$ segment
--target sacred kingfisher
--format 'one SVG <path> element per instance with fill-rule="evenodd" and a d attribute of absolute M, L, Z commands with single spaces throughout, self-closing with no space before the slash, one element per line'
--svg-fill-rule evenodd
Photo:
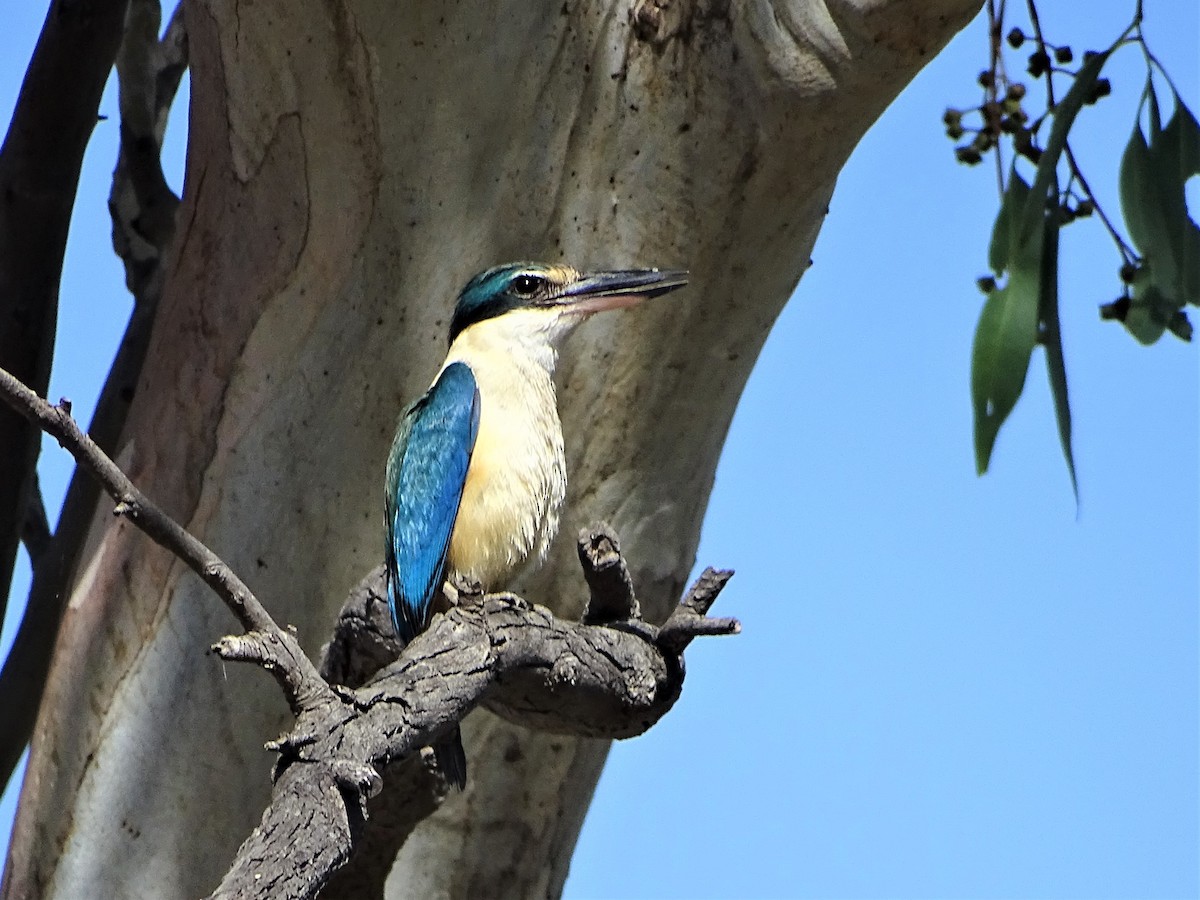
<path fill-rule="evenodd" d="M 524 567 L 541 563 L 555 534 L 566 489 L 564 442 L 553 380 L 559 348 L 576 326 L 593 313 L 632 305 L 684 286 L 687 272 L 643 268 L 582 274 L 571 267 L 522 262 L 493 267 L 473 277 L 460 293 L 449 326 L 449 352 L 430 389 L 403 412 L 387 461 L 385 493 L 387 587 L 391 617 L 398 637 L 406 643 L 427 626 L 433 601 L 447 577 L 456 576 L 496 591 Z M 456 734 L 435 751 L 444 775 L 460 789 L 465 783 L 465 758 Z"/>

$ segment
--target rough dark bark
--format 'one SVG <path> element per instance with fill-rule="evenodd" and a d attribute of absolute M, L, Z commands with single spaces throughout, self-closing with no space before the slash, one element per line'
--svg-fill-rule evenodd
<path fill-rule="evenodd" d="M 736 621 L 704 616 L 731 573 L 707 570 L 661 629 L 633 617 L 631 604 L 607 626 L 568 623 L 512 594 L 461 597 L 458 606 L 439 618 L 404 651 L 403 657 L 357 691 L 313 692 L 292 733 L 272 745 L 281 755 L 271 804 L 213 897 L 312 897 L 350 855 L 366 821 L 367 800 L 380 792 L 379 764 L 408 756 L 444 735 L 480 703 L 514 723 L 551 733 L 608 739 L 632 737 L 645 732 L 671 708 L 683 687 L 682 651 L 695 635 L 736 633 Z M 213 648 L 225 659 L 254 662 L 270 670 L 290 665 L 275 654 L 276 639 L 251 635 L 225 639 Z M 602 560 L 583 553 L 589 583 L 598 566 L 624 568 L 606 546 Z M 614 595 L 593 595 L 593 604 L 615 613 Z M 583 536 L 579 545 L 586 546 L 599 529 Z"/>
<path fill-rule="evenodd" d="M 402 845 L 418 824 L 436 810 L 449 794 L 448 786 L 433 767 L 424 763 L 423 757 L 414 755 L 384 765 L 379 771 L 387 789 L 367 800 L 367 814 L 373 826 L 362 831 L 355 843 L 354 853 L 323 888 L 322 900 L 359 900 L 366 897 L 382 897 L 386 878 Z M 330 643 L 324 649 L 320 672 L 327 682 L 353 688 L 361 687 L 379 671 L 395 660 L 400 649 L 394 638 L 386 597 L 383 565 L 377 567 L 351 592 L 339 614 Z"/>

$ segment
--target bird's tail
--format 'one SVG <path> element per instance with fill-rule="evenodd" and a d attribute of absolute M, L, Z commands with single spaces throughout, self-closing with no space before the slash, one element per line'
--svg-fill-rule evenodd
<path fill-rule="evenodd" d="M 436 764 L 448 784 L 460 791 L 465 788 L 467 771 L 467 762 L 460 729 L 457 725 L 449 735 L 432 746 L 433 753 Z"/>

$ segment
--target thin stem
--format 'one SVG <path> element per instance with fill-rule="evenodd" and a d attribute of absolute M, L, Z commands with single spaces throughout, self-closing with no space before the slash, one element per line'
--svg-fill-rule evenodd
<path fill-rule="evenodd" d="M 1068 140 L 1064 147 L 1065 154 L 1072 178 L 1078 182 L 1080 186 L 1093 203 L 1097 214 L 1112 238 L 1125 262 L 1130 262 L 1136 259 L 1137 255 L 1125 242 L 1097 200 L 1079 166 Z M 1041 53 L 1046 54 L 1047 44 L 1042 30 L 1035 0 L 1027 0 L 1027 6 L 1036 41 Z M 1133 31 L 1140 28 L 1142 13 L 1142 2 L 1138 0 L 1134 20 L 1113 46 L 1120 44 Z M 1056 106 L 1052 77 L 1056 68 L 1049 66 L 1045 73 L 1048 106 L 1051 110 Z M 1139 41 L 1147 54 L 1144 42 Z"/>
<path fill-rule="evenodd" d="M 157 543 L 174 553 L 192 568 L 224 601 L 244 628 L 281 636 L 283 632 L 248 588 L 218 556 L 169 517 L 138 489 L 121 470 L 79 427 L 70 414 L 69 401 L 53 406 L 4 369 L 0 369 L 0 395 L 12 409 L 50 434 L 74 457 L 79 465 L 93 475 L 116 502 L 115 512 L 128 518 Z"/>
<path fill-rule="evenodd" d="M 1034 32 L 1035 39 L 1038 45 L 1039 52 L 1048 57 L 1047 46 L 1042 30 L 1035 0 L 1027 0 L 1027 7 Z M 1056 104 L 1054 96 L 1052 75 L 1053 67 L 1048 66 L 1045 75 L 1048 105 L 1052 110 Z"/>
<path fill-rule="evenodd" d="M 1073 170 L 1069 172 L 1069 177 L 1067 182 L 1060 193 L 1060 203 L 1065 202 L 1077 196 L 1074 191 L 1074 187 L 1077 180 L 1076 174 Z"/>
<path fill-rule="evenodd" d="M 1003 56 L 1001 44 L 1002 40 L 1004 11 L 1005 2 L 1002 0 L 998 11 L 994 0 L 988 0 L 987 6 L 989 21 L 989 44 L 991 79 L 991 85 L 987 90 L 987 99 L 996 102 L 998 96 L 997 92 L 1002 72 Z M 994 155 L 998 192 L 1002 197 L 1005 190 L 1002 145 L 997 136 Z"/>
<path fill-rule="evenodd" d="M 1138 255 L 1128 246 L 1107 215 L 1092 191 L 1076 160 L 1070 145 L 1069 141 L 1063 146 L 1072 178 L 1077 181 L 1087 197 L 1091 199 L 1094 206 L 1095 211 L 1112 238 L 1125 262 L 1131 262 L 1137 259 Z"/>
<path fill-rule="evenodd" d="M 1139 34 L 1137 41 L 1141 46 L 1147 62 L 1148 69 L 1157 69 L 1162 76 L 1166 80 L 1174 95 L 1178 98 L 1179 92 L 1175 84 L 1168 71 L 1158 59 L 1148 48 L 1143 37 Z M 1152 73 L 1148 73 L 1148 77 L 1152 77 Z"/>
<path fill-rule="evenodd" d="M 247 632 L 258 632 L 253 637 L 281 648 L 270 670 L 283 690 L 294 712 L 298 713 L 322 701 L 329 691 L 312 661 L 306 656 L 294 636 L 280 628 L 242 580 L 216 554 L 148 499 L 78 425 L 70 414 L 69 400 L 53 406 L 4 369 L 0 368 L 0 397 L 18 413 L 54 437 L 76 460 L 80 468 L 92 474 L 116 502 L 114 513 L 125 516 L 146 535 L 188 565 L 223 601 Z"/>

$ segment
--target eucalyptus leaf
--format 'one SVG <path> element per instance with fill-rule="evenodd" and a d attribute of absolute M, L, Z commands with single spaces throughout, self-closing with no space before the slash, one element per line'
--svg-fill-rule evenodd
<path fill-rule="evenodd" d="M 1174 114 L 1162 132 L 1160 142 L 1163 165 L 1159 180 L 1168 215 L 1180 226 L 1173 231 L 1173 249 L 1179 264 L 1180 301 L 1200 305 L 1200 230 L 1188 215 L 1185 190 L 1188 179 L 1200 175 L 1200 125 L 1180 97 L 1176 93 Z"/>
<path fill-rule="evenodd" d="M 1200 229 L 1193 223 L 1189 221 L 1183 232 L 1182 263 L 1182 275 L 1183 301 L 1195 305 L 1200 305 Z"/>
<path fill-rule="evenodd" d="M 1142 258 L 1133 286 L 1133 300 L 1124 324 L 1139 342 L 1152 343 L 1167 329 L 1186 340 L 1190 335 L 1190 326 L 1179 313 L 1185 303 L 1200 304 L 1200 230 L 1188 215 L 1185 191 L 1186 180 L 1200 173 L 1200 125 L 1177 94 L 1174 98 L 1174 112 L 1164 128 L 1152 83 L 1148 80 L 1146 91 L 1149 105 L 1147 136 L 1136 121 L 1122 157 L 1119 183 L 1122 210 L 1131 238 Z"/>
<path fill-rule="evenodd" d="M 1200 175 L 1200 123 L 1176 93 L 1175 98 L 1175 111 L 1170 121 L 1164 130 L 1164 134 L 1173 132 L 1178 134 L 1180 169 L 1180 178 L 1184 183 L 1191 176 Z"/>
<path fill-rule="evenodd" d="M 990 268 L 999 276 L 1007 269 L 1011 250 L 1014 245 L 1013 235 L 1014 223 L 1018 222 L 1029 196 L 1030 187 L 1013 167 L 1010 172 L 1007 184 L 993 228 L 988 256 Z"/>
<path fill-rule="evenodd" d="M 1010 264 L 1007 283 L 989 294 L 977 324 L 972 353 L 971 389 L 974 414 L 974 437 L 977 473 L 982 474 L 987 471 L 999 429 L 1013 409 L 1022 392 L 1032 352 L 1038 341 L 1039 319 L 1039 301 L 1045 220 L 1044 214 L 1037 224 L 1035 240 L 1027 240 L 1022 220 L 1014 219 L 1009 223 L 1010 243 L 1006 256 Z M 1013 172 L 1008 192 L 1021 192 L 1024 184 Z"/>
<path fill-rule="evenodd" d="M 1193 333 L 1193 328 L 1187 314 L 1182 310 L 1176 310 L 1167 324 L 1167 328 L 1180 339 L 1187 342 L 1191 341 Z"/>
<path fill-rule="evenodd" d="M 1154 174 L 1154 161 L 1148 144 L 1139 126 L 1136 122 L 1133 131 L 1123 153 L 1119 173 L 1119 192 L 1124 219 L 1132 241 L 1140 250 L 1150 246 L 1158 229 L 1155 223 L 1161 212 L 1155 198 L 1157 192 Z"/>
<path fill-rule="evenodd" d="M 1080 501 L 1072 444 L 1072 424 L 1058 305 L 1058 258 L 1060 221 L 1057 215 L 1048 215 L 1046 221 L 1040 270 L 1040 285 L 1038 314 L 1041 342 L 1044 346 L 1048 378 L 1053 400 L 1060 443 L 1068 469 L 1076 504 Z M 1058 186 L 1055 181 L 1051 186 L 1057 195 Z"/>
<path fill-rule="evenodd" d="M 1154 87 L 1152 73 L 1148 71 L 1145 95 L 1148 101 L 1148 117 L 1150 134 L 1154 135 L 1159 134 L 1162 130 L 1160 109 L 1157 97 L 1157 93 Z"/>

